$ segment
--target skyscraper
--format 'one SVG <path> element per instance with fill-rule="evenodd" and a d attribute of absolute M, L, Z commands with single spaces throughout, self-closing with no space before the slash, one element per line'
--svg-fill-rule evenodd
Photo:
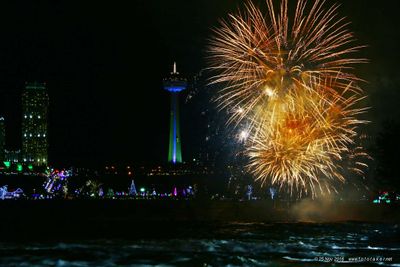
<path fill-rule="evenodd" d="M 4 161 L 5 159 L 5 130 L 4 117 L 0 117 L 0 163 Z"/>
<path fill-rule="evenodd" d="M 32 164 L 38 166 L 46 165 L 48 161 L 48 143 L 47 128 L 48 110 L 49 100 L 45 84 L 35 82 L 33 83 L 26 83 L 25 89 L 22 95 L 22 158 L 23 162 Z"/>
<path fill-rule="evenodd" d="M 176 70 L 176 64 L 174 61 L 173 71 L 169 77 L 164 79 L 163 85 L 165 90 L 169 91 L 171 94 L 171 100 L 170 121 L 169 144 L 168 161 L 174 164 L 178 163 L 182 163 L 181 141 L 180 134 L 180 129 L 179 106 L 179 93 L 187 88 L 187 83 L 186 79 L 182 78 Z"/>

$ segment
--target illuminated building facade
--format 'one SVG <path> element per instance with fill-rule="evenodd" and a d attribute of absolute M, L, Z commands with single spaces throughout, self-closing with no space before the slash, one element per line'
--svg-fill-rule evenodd
<path fill-rule="evenodd" d="M 171 73 L 170 77 L 164 79 L 163 83 L 164 89 L 171 93 L 171 99 L 170 122 L 169 143 L 168 162 L 175 164 L 178 163 L 182 163 L 182 155 L 181 146 L 180 129 L 179 106 L 179 93 L 187 88 L 187 83 L 186 79 L 182 78 L 176 70 L 176 64 L 174 61 L 173 70 Z"/>
<path fill-rule="evenodd" d="M 5 159 L 5 130 L 4 117 L 0 117 L 0 162 L 3 162 Z"/>
<path fill-rule="evenodd" d="M 24 163 L 29 163 L 38 166 L 47 165 L 48 159 L 48 138 L 47 131 L 48 127 L 47 123 L 48 117 L 48 110 L 49 100 L 45 83 L 27 83 L 22 95 L 22 159 Z"/>
<path fill-rule="evenodd" d="M 21 150 L 5 150 L 5 161 L 6 161 L 10 163 L 19 163 L 21 160 Z"/>

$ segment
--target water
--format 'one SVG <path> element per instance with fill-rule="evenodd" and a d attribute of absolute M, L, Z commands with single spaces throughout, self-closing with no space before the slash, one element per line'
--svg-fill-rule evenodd
<path fill-rule="evenodd" d="M 171 229 L 171 232 L 161 234 L 162 238 L 158 238 L 157 229 L 144 229 L 149 233 L 149 237 L 141 236 L 137 238 L 119 239 L 73 240 L 61 242 L 50 241 L 32 242 L 0 242 L 0 266 L 146 266 L 151 265 L 168 266 L 340 266 L 348 264 L 362 266 L 400 266 L 399 224 L 340 223 L 328 224 L 294 223 L 230 223 L 217 225 L 192 225 Z M 356 263 L 351 258 L 363 257 L 360 262 Z"/>

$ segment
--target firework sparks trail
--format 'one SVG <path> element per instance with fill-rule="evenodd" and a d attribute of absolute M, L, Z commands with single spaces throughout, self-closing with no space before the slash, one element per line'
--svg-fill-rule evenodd
<path fill-rule="evenodd" d="M 257 133 L 252 136 L 252 141 L 246 149 L 247 154 L 250 159 L 249 169 L 262 184 L 268 182 L 281 188 L 287 186 L 290 193 L 298 192 L 300 196 L 303 192 L 314 197 L 319 193 L 335 191 L 334 185 L 336 181 L 345 182 L 343 165 L 351 158 L 354 164 L 352 171 L 359 174 L 363 173 L 364 164 L 358 161 L 366 156 L 363 152 L 354 149 L 357 127 L 366 122 L 354 118 L 359 114 L 365 112 L 365 109 L 355 107 L 360 98 L 356 95 L 344 97 L 338 94 L 334 97 L 328 98 L 324 97 L 325 86 L 321 84 L 318 89 L 302 88 L 309 93 L 298 91 L 286 95 L 287 101 L 270 102 L 269 107 L 261 111 L 264 117 L 273 119 L 258 122 Z M 314 83 L 309 86 L 318 87 Z"/>
<path fill-rule="evenodd" d="M 260 10 L 251 2 L 247 2 L 244 13 L 237 15 L 229 15 L 229 21 L 221 21 L 221 27 L 215 30 L 215 35 L 211 42 L 210 56 L 211 68 L 220 73 L 212 78 L 212 83 L 227 83 L 219 98 L 221 109 L 231 106 L 244 108 L 244 112 L 234 114 L 229 121 L 238 123 L 249 115 L 254 108 L 272 95 L 282 97 L 290 91 L 295 90 L 299 84 L 306 83 L 311 79 L 331 77 L 335 77 L 339 81 L 335 90 L 339 91 L 347 88 L 350 83 L 361 80 L 354 75 L 346 71 L 351 70 L 353 64 L 366 62 L 365 59 L 345 57 L 359 50 L 362 46 L 351 46 L 354 40 L 353 34 L 347 28 L 343 18 L 337 18 L 337 4 L 326 10 L 323 7 L 325 1 L 316 0 L 307 15 L 305 11 L 307 2 L 303 0 L 298 1 L 292 26 L 289 28 L 288 5 L 287 0 L 282 0 L 281 9 L 279 15 L 275 12 L 272 0 L 267 0 L 269 15 L 266 19 Z M 353 86 L 352 90 L 359 91 L 359 87 Z"/>
<path fill-rule="evenodd" d="M 364 152 L 355 153 L 352 148 L 357 137 L 356 126 L 366 122 L 356 118 L 366 109 L 354 107 L 363 99 L 363 91 L 356 85 L 361 79 L 351 73 L 353 64 L 366 62 L 367 60 L 351 56 L 364 46 L 353 46 L 354 40 L 353 34 L 347 29 L 347 23 L 337 15 L 338 4 L 325 9 L 325 0 L 316 0 L 308 7 L 306 0 L 298 0 L 293 20 L 289 21 L 288 0 L 281 0 L 280 12 L 276 12 L 272 0 L 266 0 L 269 12 L 266 17 L 252 2 L 247 2 L 245 10 L 237 15 L 229 15 L 228 21 L 221 21 L 221 27 L 215 30 L 215 35 L 211 41 L 210 54 L 211 69 L 217 73 L 211 80 L 212 85 L 221 83 L 225 85 L 217 100 L 221 109 L 226 108 L 237 111 L 232 113 L 227 123 L 237 125 L 244 120 L 248 121 L 250 126 L 246 138 L 250 140 L 245 150 L 250 160 L 249 169 L 263 184 L 267 181 L 288 188 L 290 192 L 296 191 L 314 195 L 318 188 L 321 192 L 334 190 L 331 180 L 345 181 L 340 165 L 344 158 L 356 158 Z M 355 162 L 354 172 L 362 173 L 363 162 Z"/>

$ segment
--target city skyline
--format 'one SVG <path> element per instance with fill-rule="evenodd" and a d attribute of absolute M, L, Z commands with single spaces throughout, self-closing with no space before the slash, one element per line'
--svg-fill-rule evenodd
<path fill-rule="evenodd" d="M 180 0 L 90 1 L 0 1 L 0 33 L 0 206 L 1 266 L 143 266 L 158 265 L 181 266 L 241 266 L 338 265 L 342 264 L 395 266 L 399 263 L 400 183 L 397 160 L 400 149 L 400 60 L 399 1 L 331 0 Z"/>
<path fill-rule="evenodd" d="M 4 38 L 1 48 L 3 59 L 0 64 L 3 71 L 0 77 L 1 116 L 6 120 L 7 146 L 10 150 L 17 149 L 21 140 L 19 126 L 22 120 L 20 97 L 25 81 L 46 81 L 50 96 L 49 139 L 49 156 L 54 164 L 68 165 L 81 164 L 102 164 L 121 161 L 138 162 L 165 162 L 165 152 L 168 148 L 169 117 L 165 115 L 169 107 L 169 93 L 162 90 L 162 78 L 169 74 L 172 62 L 176 60 L 182 73 L 190 79 L 207 66 L 205 56 L 209 38 L 218 19 L 240 7 L 240 1 L 205 2 L 190 4 L 183 1 L 175 1 L 170 3 L 141 3 L 110 6 L 98 3 L 93 14 L 91 4 L 58 3 L 44 2 L 39 5 L 28 3 L 22 6 L 11 3 L 2 3 L 2 9 L 8 11 L 2 19 L 2 24 L 9 28 L 3 30 Z M 370 82 L 362 86 L 370 94 L 368 106 L 372 107 L 367 119 L 373 122 L 367 132 L 374 136 L 381 131 L 385 121 L 391 120 L 398 121 L 399 110 L 395 107 L 399 99 L 397 69 L 398 54 L 391 56 L 397 48 L 399 33 L 394 30 L 398 24 L 393 15 L 397 7 L 397 3 L 365 5 L 359 0 L 344 4 L 340 11 L 343 15 L 351 17 L 353 22 L 350 26 L 362 44 L 368 44 L 362 55 L 373 63 L 362 67 L 359 76 Z M 196 133 L 191 134 L 190 129 L 181 129 L 185 144 L 183 153 L 188 156 L 195 153 L 189 149 L 201 138 Z M 21 18 L 17 23 L 12 23 L 14 17 Z M 375 17 L 374 23 L 370 23 L 369 17 Z"/>
<path fill-rule="evenodd" d="M 6 145 L 6 123 L 4 117 L 0 117 L 0 161 L 7 165 L 19 163 L 32 167 L 33 166 L 48 166 L 48 111 L 49 99 L 45 83 L 31 82 L 26 82 L 25 87 L 21 95 L 22 122 L 20 126 L 20 134 L 21 138 L 19 147 L 10 150 Z"/>

